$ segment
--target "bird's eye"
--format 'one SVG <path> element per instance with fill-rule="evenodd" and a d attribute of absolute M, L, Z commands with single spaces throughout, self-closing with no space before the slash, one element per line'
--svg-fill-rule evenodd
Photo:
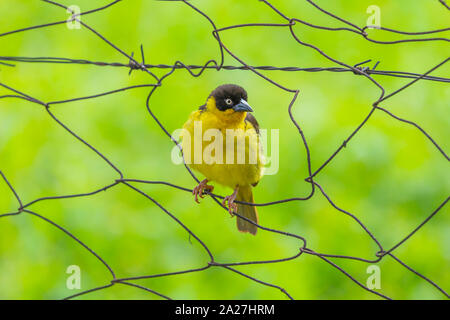
<path fill-rule="evenodd" d="M 233 101 L 229 98 L 227 98 L 226 100 L 225 98 L 225 103 L 228 105 L 232 105 Z"/>

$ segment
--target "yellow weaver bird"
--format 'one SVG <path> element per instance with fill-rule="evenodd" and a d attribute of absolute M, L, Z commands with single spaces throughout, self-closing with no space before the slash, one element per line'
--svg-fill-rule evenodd
<path fill-rule="evenodd" d="M 226 84 L 220 86 L 211 92 L 207 99 L 206 104 L 190 114 L 189 118 L 183 127 L 183 131 L 181 135 L 183 155 L 186 163 L 193 169 L 198 171 L 206 177 L 193 191 L 195 201 L 199 204 L 198 197 L 203 198 L 205 190 L 212 192 L 214 187 L 208 184 L 209 180 L 234 189 L 232 194 L 224 198 L 222 205 L 228 204 L 228 210 L 232 216 L 234 212 L 258 224 L 258 216 L 256 207 L 238 203 L 235 200 L 251 203 L 254 203 L 252 187 L 256 186 L 263 174 L 263 166 L 258 123 L 253 115 L 248 112 L 254 112 L 247 102 L 247 93 L 242 87 L 231 84 Z M 257 231 L 256 226 L 238 217 L 237 222 L 237 229 L 242 232 L 248 232 L 255 235 Z"/>

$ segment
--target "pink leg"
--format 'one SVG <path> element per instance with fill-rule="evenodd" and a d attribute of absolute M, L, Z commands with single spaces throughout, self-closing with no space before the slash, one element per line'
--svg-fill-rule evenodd
<path fill-rule="evenodd" d="M 192 193 L 195 197 L 195 201 L 198 203 L 200 203 L 198 197 L 203 198 L 204 198 L 204 193 L 203 195 L 204 190 L 211 192 L 214 190 L 214 187 L 210 185 L 207 184 L 209 180 L 205 179 L 201 181 L 198 186 L 197 186 L 193 189 Z"/>
<path fill-rule="evenodd" d="M 222 203 L 225 207 L 227 202 L 228 202 L 228 210 L 230 214 L 233 218 L 234 214 L 232 213 L 237 211 L 237 206 L 234 202 L 236 199 L 237 194 L 239 187 L 237 185 L 234 191 L 231 195 L 225 197 L 222 202 Z"/>

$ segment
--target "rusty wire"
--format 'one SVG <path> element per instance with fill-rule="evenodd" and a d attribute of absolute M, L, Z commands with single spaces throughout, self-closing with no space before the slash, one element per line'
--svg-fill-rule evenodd
<path fill-rule="evenodd" d="M 288 299 L 294 299 L 284 288 L 261 280 L 234 268 L 243 265 L 278 263 L 295 259 L 304 254 L 316 256 L 324 261 L 343 274 L 360 287 L 384 299 L 392 298 L 367 287 L 334 262 L 333 259 L 348 259 L 371 263 L 377 263 L 387 256 L 430 284 L 449 298 L 449 294 L 443 288 L 396 257 L 392 252 L 405 242 L 438 213 L 448 202 L 449 196 L 434 209 L 428 217 L 406 236 L 389 249 L 385 249 L 365 225 L 353 214 L 337 206 L 325 191 L 323 186 L 315 181 L 314 177 L 320 173 L 363 127 L 376 110 L 382 111 L 394 119 L 415 127 L 431 142 L 448 162 L 450 158 L 434 139 L 416 123 L 399 117 L 379 105 L 384 101 L 397 94 L 420 80 L 443 82 L 450 82 L 449 78 L 430 76 L 432 72 L 449 61 L 448 57 L 422 74 L 400 71 L 387 71 L 375 70 L 378 62 L 371 68 L 361 66 L 371 61 L 365 61 L 352 66 L 329 56 L 319 48 L 300 39 L 293 27 L 298 23 L 321 30 L 350 32 L 363 37 L 368 41 L 380 44 L 394 44 L 425 41 L 450 41 L 444 37 L 418 38 L 414 36 L 440 33 L 450 30 L 450 28 L 420 32 L 408 32 L 381 27 L 383 31 L 413 37 L 392 41 L 383 41 L 370 38 L 367 33 L 367 26 L 360 27 L 348 20 L 332 13 L 310 0 L 305 0 L 323 13 L 341 22 L 344 27 L 334 28 L 315 25 L 301 19 L 287 16 L 266 0 L 258 0 L 285 20 L 286 24 L 260 23 L 235 25 L 218 29 L 211 18 L 190 2 L 183 0 L 171 0 L 183 3 L 208 20 L 212 27 L 212 35 L 217 41 L 220 52 L 220 62 L 213 59 L 208 61 L 203 65 L 187 65 L 178 60 L 173 65 L 155 64 L 146 64 L 143 50 L 141 45 L 142 63 L 138 62 L 89 25 L 81 21 L 78 17 L 104 10 L 121 1 L 116 0 L 105 6 L 77 14 L 73 12 L 69 21 L 76 21 L 125 57 L 129 63 L 88 61 L 90 60 L 52 57 L 0 57 L 0 64 L 11 67 L 16 63 L 41 63 L 86 64 L 107 67 L 121 67 L 129 69 L 130 73 L 134 70 L 141 70 L 149 75 L 156 83 L 131 86 L 90 96 L 58 101 L 44 102 L 1 82 L 1 86 L 13 94 L 0 96 L 0 99 L 11 98 L 22 99 L 41 106 L 56 123 L 104 160 L 118 175 L 117 179 L 110 184 L 99 189 L 85 193 L 39 198 L 25 204 L 4 173 L 0 171 L 1 176 L 17 200 L 19 207 L 15 212 L 0 214 L 0 218 L 26 214 L 43 220 L 60 230 L 77 242 L 92 254 L 108 269 L 112 279 L 103 286 L 90 289 L 65 298 L 70 299 L 119 284 L 131 286 L 144 290 L 164 299 L 171 299 L 158 292 L 134 283 L 133 281 L 202 271 L 214 267 L 224 268 L 265 286 L 272 287 L 281 291 Z M 279 88 L 292 94 L 292 99 L 288 106 L 289 117 L 301 136 L 307 159 L 308 174 L 305 179 L 311 186 L 311 190 L 307 195 L 263 203 L 251 204 L 257 206 L 267 206 L 293 201 L 305 201 L 313 197 L 317 190 L 322 194 L 332 207 L 354 220 L 374 242 L 378 248 L 373 259 L 316 252 L 307 246 L 307 240 L 299 235 L 278 230 L 256 224 L 259 229 L 286 237 L 297 238 L 300 242 L 299 251 L 289 257 L 273 260 L 221 263 L 216 261 L 213 254 L 205 243 L 188 227 L 155 199 L 137 187 L 136 184 L 160 184 L 186 192 L 192 192 L 192 189 L 162 181 L 151 181 L 126 178 L 121 171 L 103 154 L 60 121 L 51 110 L 53 105 L 94 98 L 136 88 L 150 88 L 145 104 L 150 116 L 173 142 L 177 142 L 152 111 L 150 101 L 152 94 L 162 85 L 163 81 L 179 69 L 187 70 L 193 77 L 199 77 L 206 69 L 251 71 Z M 90 196 L 112 188 L 120 184 L 124 185 L 140 194 L 156 205 L 198 241 L 210 258 L 202 267 L 167 273 L 117 278 L 114 271 L 102 257 L 68 230 L 29 208 L 34 204 L 41 201 Z M 292 114 L 292 108 L 299 94 L 299 90 L 288 88 L 272 80 L 260 72 L 272 70 L 291 72 L 352 72 L 356 75 L 364 77 L 380 90 L 380 94 L 377 100 L 372 103 L 370 112 L 329 158 L 314 170 L 312 165 L 310 151 L 305 134 Z M 310 48 L 338 66 L 329 68 L 310 68 L 263 66 L 251 66 L 235 55 L 220 39 L 220 32 L 231 29 L 247 27 L 278 27 L 288 29 L 293 39 L 299 44 Z M 408 78 L 414 80 L 386 95 L 385 88 L 374 79 L 372 75 Z M 0 38 L 17 33 L 66 23 L 67 19 L 1 33 Z M 240 66 L 224 65 L 224 58 L 226 54 L 234 58 Z M 168 69 L 169 71 L 161 77 L 156 76 L 150 69 Z M 220 195 L 208 193 L 217 203 L 225 209 L 219 200 L 224 198 Z M 41 0 L 45 2 L 69 10 L 66 6 L 50 0 Z M 185 166 L 195 181 L 199 181 L 191 170 Z M 443 5 L 449 9 L 444 0 L 438 0 Z"/>

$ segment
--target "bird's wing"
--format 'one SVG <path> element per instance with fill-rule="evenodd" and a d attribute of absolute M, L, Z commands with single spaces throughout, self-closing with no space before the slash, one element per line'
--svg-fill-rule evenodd
<path fill-rule="evenodd" d="M 260 128 L 258 123 L 255 117 L 251 113 L 247 113 L 245 120 L 245 121 L 250 123 L 253 127 L 258 135 L 259 135 L 260 131 Z M 258 182 L 252 184 L 253 187 L 255 187 L 258 183 L 260 181 L 256 181 Z"/>
<path fill-rule="evenodd" d="M 257 134 L 259 134 L 259 125 L 256 119 L 251 113 L 247 113 L 245 120 L 252 124 Z"/>

